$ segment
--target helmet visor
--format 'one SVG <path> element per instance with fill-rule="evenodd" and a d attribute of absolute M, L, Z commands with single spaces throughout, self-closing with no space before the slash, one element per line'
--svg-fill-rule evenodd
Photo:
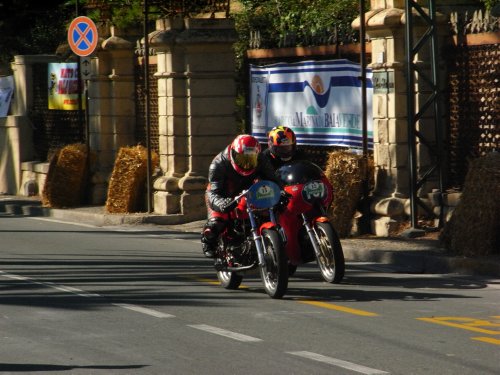
<path fill-rule="evenodd" d="M 233 155 L 234 161 L 237 166 L 244 170 L 251 170 L 256 168 L 258 163 L 258 153 L 238 153 L 234 152 Z"/>
<path fill-rule="evenodd" d="M 296 145 L 291 144 L 290 145 L 286 145 L 274 146 L 273 150 L 275 154 L 279 157 L 283 159 L 287 159 L 292 157 L 294 152 L 294 146 Z"/>

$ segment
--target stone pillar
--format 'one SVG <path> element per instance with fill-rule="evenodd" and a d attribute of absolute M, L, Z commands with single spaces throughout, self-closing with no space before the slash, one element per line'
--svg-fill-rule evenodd
<path fill-rule="evenodd" d="M 91 154 L 96 157 L 92 159 L 91 172 L 91 194 L 90 199 L 92 204 L 103 204 L 106 200 L 109 177 L 113 169 L 115 158 L 120 147 L 132 146 L 135 141 L 135 95 L 134 72 L 134 44 L 117 35 L 118 31 L 111 26 L 111 36 L 103 41 L 100 49 L 92 60 L 92 73 L 88 88 L 89 104 L 89 137 Z"/>
<path fill-rule="evenodd" d="M 228 19 L 188 19 L 172 18 L 157 21 L 157 30 L 149 35 L 151 47 L 157 51 L 158 66 L 156 76 L 158 80 L 159 130 L 159 142 L 160 164 L 163 175 L 154 182 L 154 212 L 162 214 L 182 214 L 186 220 L 194 220 L 206 217 L 204 194 L 207 182 L 208 166 L 215 155 L 232 140 L 237 132 L 235 117 L 235 99 L 236 95 L 234 55 L 232 45 L 236 39 L 233 22 Z"/>
<path fill-rule="evenodd" d="M 372 61 L 369 65 L 373 71 L 373 84 L 374 88 L 373 101 L 375 188 L 373 195 L 372 213 L 377 215 L 372 224 L 373 233 L 380 235 L 387 235 L 395 221 L 405 216 L 404 208 L 409 196 L 409 175 L 408 156 L 407 90 L 406 83 L 405 0 L 371 0 L 371 10 L 365 14 L 366 32 L 371 39 L 372 49 Z M 420 171 L 425 170 L 430 164 L 428 153 L 422 145 L 417 145 L 417 167 Z M 434 123 L 424 117 L 418 124 L 418 129 L 433 140 Z M 425 70 L 430 71 L 430 58 L 425 47 L 417 57 L 417 64 Z M 423 97 L 428 97 L 428 92 L 416 78 L 416 109 Z M 415 18 L 414 26 L 415 42 L 422 36 L 427 26 L 420 20 Z M 434 187 L 429 184 L 420 190 L 421 196 L 427 193 Z M 359 29 L 359 18 L 353 22 L 353 27 Z M 444 22 L 444 18 L 440 17 L 440 22 Z"/>
<path fill-rule="evenodd" d="M 25 195 L 25 186 L 34 179 L 34 173 L 29 173 L 25 177 L 22 168 L 23 162 L 30 161 L 35 157 L 35 151 L 33 145 L 33 125 L 28 115 L 33 108 L 33 64 L 46 64 L 59 61 L 56 55 L 17 55 L 11 64 L 11 68 L 14 79 L 14 91 L 8 116 L 0 119 L 0 193 Z"/>

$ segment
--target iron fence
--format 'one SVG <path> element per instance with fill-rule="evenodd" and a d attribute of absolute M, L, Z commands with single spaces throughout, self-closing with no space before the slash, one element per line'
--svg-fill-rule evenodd
<path fill-rule="evenodd" d="M 500 51 L 499 44 L 471 46 L 463 45 L 456 46 L 450 59 L 449 74 L 449 150 L 448 154 L 449 164 L 449 179 L 451 186 L 462 187 L 471 160 L 491 152 L 500 150 L 500 101 L 499 97 L 500 89 Z"/>

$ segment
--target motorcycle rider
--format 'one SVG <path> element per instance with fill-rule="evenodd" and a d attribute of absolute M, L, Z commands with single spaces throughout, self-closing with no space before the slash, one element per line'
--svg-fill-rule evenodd
<path fill-rule="evenodd" d="M 261 147 L 257 139 L 251 135 L 243 134 L 237 136 L 230 144 L 215 157 L 210 165 L 208 175 L 208 184 L 206 192 L 206 201 L 208 218 L 202 232 L 202 248 L 206 257 L 213 258 L 216 245 L 220 234 L 224 229 L 229 217 L 229 212 L 235 208 L 238 203 L 233 200 L 237 195 L 251 186 L 257 178 L 271 180 L 281 186 L 281 182 L 275 176 L 273 167 L 268 158 L 263 156 L 261 152 Z M 283 194 L 280 203 L 285 206 L 289 199 Z"/>
<path fill-rule="evenodd" d="M 268 158 L 276 171 L 278 169 L 283 165 L 292 161 L 299 160 L 306 160 L 306 158 L 303 151 L 297 149 L 296 140 L 296 136 L 291 128 L 284 126 L 276 126 L 269 131 L 268 136 L 268 148 L 262 152 Z"/>

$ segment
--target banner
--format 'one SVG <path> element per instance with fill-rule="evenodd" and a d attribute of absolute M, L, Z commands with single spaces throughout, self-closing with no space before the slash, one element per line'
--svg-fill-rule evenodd
<path fill-rule="evenodd" d="M 14 89 L 14 81 L 13 76 L 4 76 L 0 78 L 0 117 L 7 117 L 10 105 L 10 104 Z"/>
<path fill-rule="evenodd" d="M 77 63 L 48 63 L 48 109 L 63 110 L 79 110 L 78 84 L 78 76 L 79 78 Z M 82 109 L 85 109 L 85 102 L 82 98 Z"/>
<path fill-rule="evenodd" d="M 298 144 L 320 146 L 337 146 L 361 148 L 363 143 L 362 124 L 361 81 L 361 65 L 345 60 L 328 60 L 326 61 L 309 61 L 297 63 L 281 63 L 264 66 L 250 65 L 251 133 L 262 142 L 267 142 L 267 132 L 275 126 L 282 125 L 293 129 L 297 137 Z M 373 91 L 371 70 L 367 68 L 367 102 L 368 148 L 373 149 L 372 101 Z"/>

